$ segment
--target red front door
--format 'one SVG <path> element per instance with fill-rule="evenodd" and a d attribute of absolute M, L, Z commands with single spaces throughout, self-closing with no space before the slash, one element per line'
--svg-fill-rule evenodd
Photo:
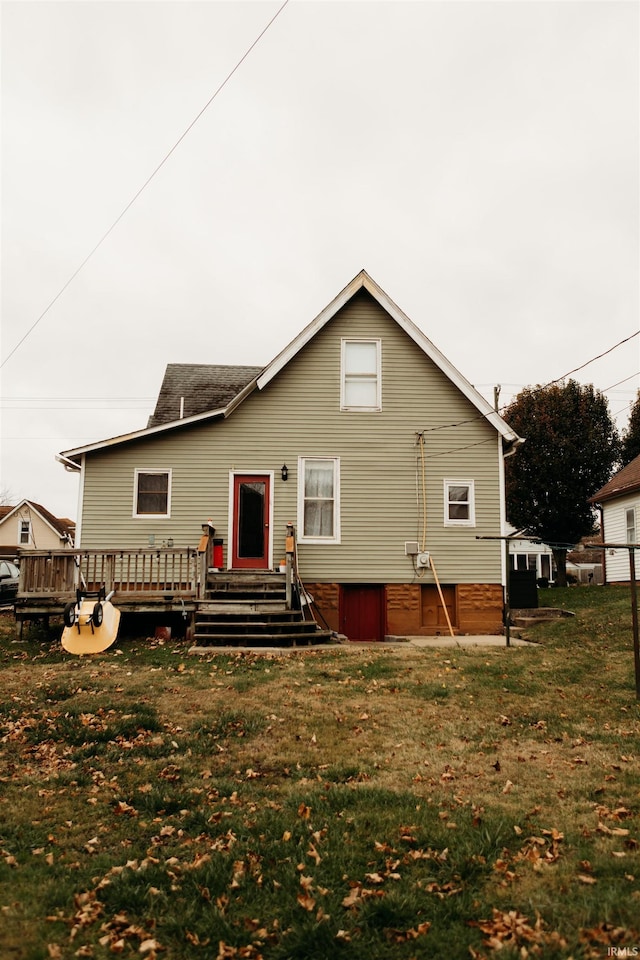
<path fill-rule="evenodd" d="M 235 474 L 234 479 L 232 564 L 233 568 L 267 569 L 269 565 L 269 533 L 270 477 L 266 475 L 243 475 Z"/>

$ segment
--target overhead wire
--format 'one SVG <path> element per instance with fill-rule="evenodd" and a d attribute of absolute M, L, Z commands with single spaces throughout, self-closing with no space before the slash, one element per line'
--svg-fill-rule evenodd
<path fill-rule="evenodd" d="M 569 376 L 581 370 L 610 353 L 614 350 L 628 342 L 640 334 L 640 329 L 591 359 L 561 376 L 544 384 L 537 386 L 531 390 L 532 395 L 541 392 L 551 386 L 561 382 Z M 442 430 L 465 425 L 487 419 L 495 413 L 501 414 L 501 411 L 506 411 L 510 405 L 506 404 L 497 410 L 492 410 L 485 414 L 481 414 L 455 422 L 440 425 L 428 428 L 425 428 L 424 432 L 436 432 Z M 632 379 L 632 376 L 625 379 Z"/>
<path fill-rule="evenodd" d="M 458 447 L 430 455 L 430 460 L 462 451 L 488 443 L 493 442 L 493 438 L 489 438 L 484 440 L 478 441 Z M 573 372 L 604 356 L 612 350 L 628 341 L 638 334 L 633 334 L 613 347 L 584 364 L 580 368 L 576 368 Z M 487 415 L 480 415 L 480 416 L 448 425 L 450 427 L 460 426 L 479 421 L 483 419 L 487 419 Z M 638 372 L 615 383 L 600 392 L 604 393 L 638 376 Z M 632 407 L 635 401 L 631 401 L 611 416 L 615 419 Z M 420 434 L 422 446 L 424 449 L 424 434 L 428 432 L 433 432 L 446 428 L 442 426 L 431 428 L 426 428 Z M 560 382 L 565 378 L 561 378 L 550 382 L 547 386 Z M 535 391 L 545 389 L 544 385 Z"/>
<path fill-rule="evenodd" d="M 280 7 L 221 83 L 206 103 L 187 127 L 146 180 L 129 201 L 114 221 L 71 275 L 63 286 L 0 364 L 0 370 L 23 344 L 97 251 L 172 155 L 194 126 L 223 89 L 290 1 L 284 0 Z"/>

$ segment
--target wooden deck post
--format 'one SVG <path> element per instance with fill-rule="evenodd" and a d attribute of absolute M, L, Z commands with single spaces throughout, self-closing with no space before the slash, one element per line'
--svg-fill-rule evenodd
<path fill-rule="evenodd" d="M 294 529 L 292 524 L 288 523 L 286 527 L 285 552 L 286 563 L 285 584 L 285 603 L 288 610 L 292 609 L 293 601 L 293 592 L 292 585 L 293 579 L 292 575 L 293 571 L 293 563 L 295 548 L 295 544 Z"/>

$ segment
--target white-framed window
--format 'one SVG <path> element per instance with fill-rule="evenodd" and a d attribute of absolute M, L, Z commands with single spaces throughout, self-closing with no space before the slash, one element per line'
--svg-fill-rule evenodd
<path fill-rule="evenodd" d="M 444 480 L 444 526 L 475 526 L 475 496 L 473 480 Z"/>
<path fill-rule="evenodd" d="M 149 469 L 135 469 L 133 513 L 134 518 L 168 518 L 170 514 L 171 490 L 171 470 Z"/>
<path fill-rule="evenodd" d="M 27 545 L 31 543 L 31 521 L 27 519 L 28 520 L 21 519 L 19 522 L 19 545 Z"/>
<path fill-rule="evenodd" d="M 366 412 L 382 410 L 381 393 L 381 339 L 353 340 L 344 338 L 341 342 L 341 395 L 340 408 L 345 411 Z"/>
<path fill-rule="evenodd" d="M 337 543 L 340 539 L 340 501 L 339 497 L 340 479 L 338 458 L 303 458 L 298 460 L 298 540 L 308 543 Z"/>
<path fill-rule="evenodd" d="M 636 543 L 637 541 L 636 520 L 635 507 L 625 509 L 626 543 Z"/>

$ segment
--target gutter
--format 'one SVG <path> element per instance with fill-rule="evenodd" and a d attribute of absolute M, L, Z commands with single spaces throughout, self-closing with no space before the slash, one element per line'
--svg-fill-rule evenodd
<path fill-rule="evenodd" d="M 57 461 L 63 465 L 67 471 L 72 472 L 81 472 L 81 465 L 69 459 L 61 454 L 55 456 L 56 461 Z"/>
<path fill-rule="evenodd" d="M 520 436 L 515 435 L 513 440 L 507 441 L 503 450 L 503 455 L 505 459 L 514 455 L 516 451 L 519 446 L 526 442 L 526 438 L 518 437 Z"/>

